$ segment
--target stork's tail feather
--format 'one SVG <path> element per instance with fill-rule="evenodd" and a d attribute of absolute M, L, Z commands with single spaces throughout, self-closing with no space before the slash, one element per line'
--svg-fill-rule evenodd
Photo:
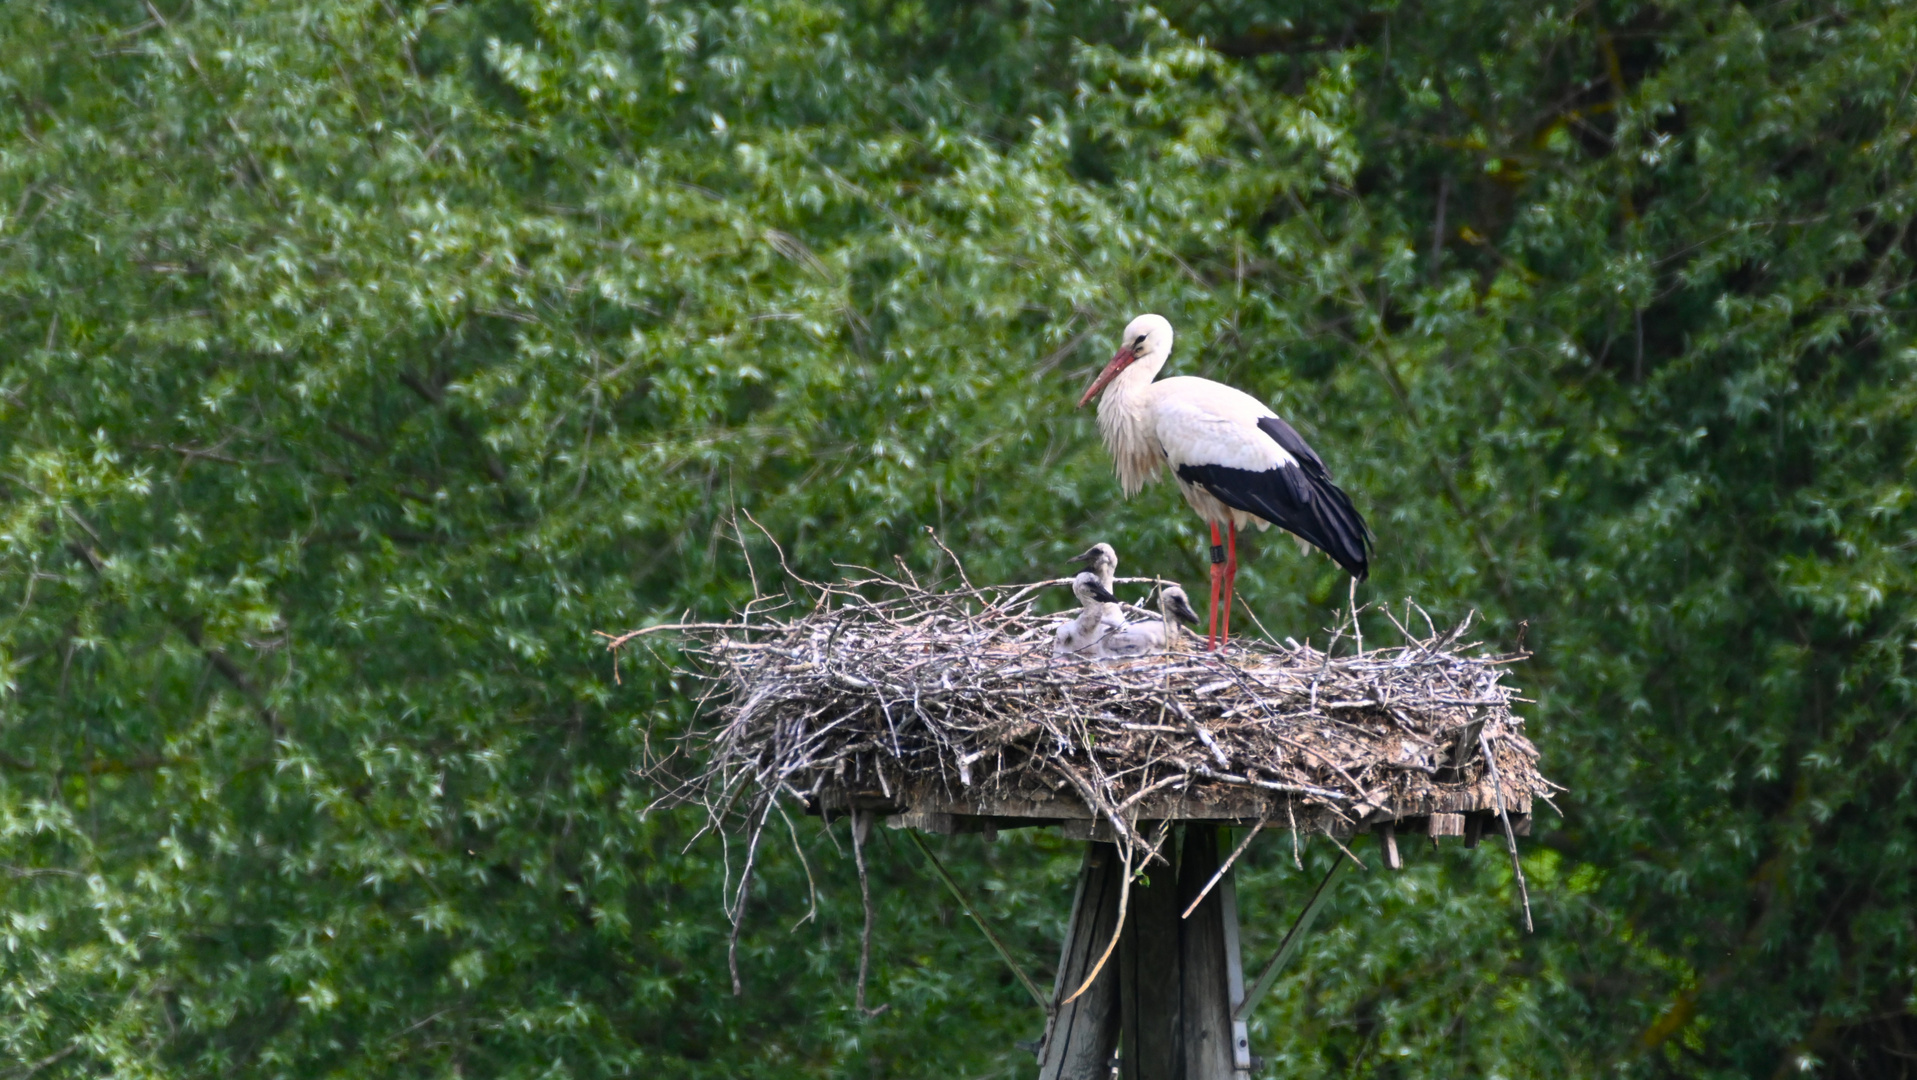
<path fill-rule="evenodd" d="M 1324 539 L 1305 537 L 1324 551 L 1357 580 L 1363 582 L 1368 576 L 1371 533 L 1345 491 L 1327 480 L 1313 484 L 1315 497 L 1313 502 Z"/>

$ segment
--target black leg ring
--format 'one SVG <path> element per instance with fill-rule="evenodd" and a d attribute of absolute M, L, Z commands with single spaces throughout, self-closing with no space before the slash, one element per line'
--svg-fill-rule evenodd
<path fill-rule="evenodd" d="M 1211 558 L 1211 562 L 1215 564 L 1223 564 L 1226 560 L 1226 555 L 1225 548 L 1220 545 L 1213 545 L 1210 550 Z"/>

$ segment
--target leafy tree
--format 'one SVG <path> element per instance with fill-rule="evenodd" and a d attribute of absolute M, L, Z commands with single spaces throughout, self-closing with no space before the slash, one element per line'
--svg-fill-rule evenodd
<path fill-rule="evenodd" d="M 1167 488 L 1121 503 L 1087 418 L 1068 407 L 1128 315 L 1156 309 L 1180 330 L 1175 368 L 1229 379 L 1268 398 L 1322 448 L 1381 536 L 1370 599 L 1414 597 L 1449 618 L 1480 607 L 1498 643 L 1526 642 L 1547 769 L 1571 788 L 1526 860 L 1540 929 L 1517 928 L 1507 867 L 1480 848 L 1348 884 L 1332 920 L 1258 1018 L 1271 1075 L 1890 1074 L 1912 1053 L 1911 556 L 1914 12 L 1893 3 L 1514 4 L 1124 3 L 502 0 L 432 6 L 375 0 L 17 0 L 0 11 L 0 904 L 0 1046 L 21 1075 L 1014 1075 L 1038 1018 L 905 846 L 879 840 L 877 1017 L 851 1008 L 860 910 L 841 841 L 800 817 L 752 897 L 736 999 L 726 972 L 726 851 L 679 815 L 652 813 L 631 768 L 691 710 L 669 648 L 614 673 L 590 632 L 731 608 L 775 562 L 768 534 L 804 573 L 851 561 L 942 572 L 930 525 L 984 578 L 1029 577 L 1101 537 L 1133 564 L 1202 580 L 1196 531 Z M 947 845 L 1021 950 L 1047 966 L 1076 864 L 1069 843 L 1031 833 Z M 1275 633 L 1314 633 L 1344 600 L 1341 575 L 1273 538 L 1248 562 L 1241 589 Z M 1262 844 L 1244 878 L 1251 949 L 1267 946 L 1327 853 Z"/>

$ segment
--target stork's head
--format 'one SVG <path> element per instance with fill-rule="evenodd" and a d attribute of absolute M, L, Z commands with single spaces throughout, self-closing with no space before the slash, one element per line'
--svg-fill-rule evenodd
<path fill-rule="evenodd" d="M 1156 360 L 1160 367 L 1171 351 L 1173 340 L 1172 327 L 1166 319 L 1156 314 L 1145 314 L 1135 318 L 1126 326 L 1118 351 L 1081 397 L 1078 406 L 1082 407 L 1093 399 L 1116 377 L 1124 370 L 1140 360 Z"/>
<path fill-rule="evenodd" d="M 1093 572 L 1115 571 L 1118 560 L 1114 549 L 1107 543 L 1101 542 L 1094 545 L 1082 554 L 1074 557 L 1069 561 L 1087 566 Z"/>
<path fill-rule="evenodd" d="M 1168 624 L 1174 620 L 1193 626 L 1197 625 L 1199 617 L 1191 605 L 1188 597 L 1182 587 L 1175 585 L 1167 585 L 1160 592 L 1160 610 Z"/>
<path fill-rule="evenodd" d="M 1073 584 L 1073 592 L 1082 604 L 1089 606 L 1094 603 L 1116 603 L 1118 598 L 1103 587 L 1096 573 L 1088 570 L 1076 575 Z"/>

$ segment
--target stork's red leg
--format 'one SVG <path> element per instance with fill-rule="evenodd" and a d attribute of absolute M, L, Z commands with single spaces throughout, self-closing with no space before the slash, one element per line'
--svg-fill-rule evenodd
<path fill-rule="evenodd" d="M 1211 522 L 1211 561 L 1210 572 L 1211 600 L 1210 623 L 1207 645 L 1208 651 L 1216 651 L 1219 647 L 1218 637 L 1219 605 L 1221 586 L 1223 582 L 1225 554 L 1221 541 L 1218 524 Z"/>
<path fill-rule="evenodd" d="M 1224 604 L 1220 648 L 1229 642 L 1231 612 L 1235 599 L 1235 579 L 1237 571 L 1237 559 L 1235 545 L 1235 522 L 1228 522 L 1226 528 L 1227 550 L 1227 560 L 1224 573 Z"/>

